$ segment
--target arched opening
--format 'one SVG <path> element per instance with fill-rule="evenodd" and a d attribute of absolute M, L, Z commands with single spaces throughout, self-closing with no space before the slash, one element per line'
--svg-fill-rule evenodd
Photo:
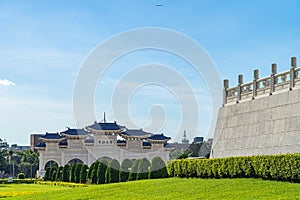
<path fill-rule="evenodd" d="M 97 160 L 99 161 L 101 159 L 105 159 L 109 162 L 108 163 L 112 160 L 112 158 L 107 156 L 102 156 L 104 157 L 101 157 Z"/>
<path fill-rule="evenodd" d="M 59 166 L 57 162 L 53 160 L 49 160 L 51 161 L 46 162 L 45 166 L 45 170 L 50 167 L 51 169 L 51 167 L 55 167 L 58 168 L 58 166 Z"/>
<path fill-rule="evenodd" d="M 73 158 L 75 159 L 71 159 L 68 163 L 69 164 L 81 164 L 85 163 L 81 160 L 77 158 Z"/>

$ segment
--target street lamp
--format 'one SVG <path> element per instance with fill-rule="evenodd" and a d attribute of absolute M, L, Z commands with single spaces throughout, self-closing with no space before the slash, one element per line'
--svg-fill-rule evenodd
<path fill-rule="evenodd" d="M 31 175 L 30 174 L 32 180 L 33 177 L 32 176 L 32 168 L 33 164 L 31 163 L 30 173 Z"/>

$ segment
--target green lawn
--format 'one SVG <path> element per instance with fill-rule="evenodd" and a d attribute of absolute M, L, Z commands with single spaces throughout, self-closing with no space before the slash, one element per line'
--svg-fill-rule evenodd
<path fill-rule="evenodd" d="M 17 195 L 17 196 L 4 198 L 7 199 L 44 199 L 51 199 L 55 200 L 62 199 L 123 199 L 131 200 L 136 199 L 148 200 L 157 199 L 295 199 L 300 198 L 300 184 L 283 182 L 270 181 L 266 181 L 258 179 L 200 179 L 196 178 L 192 179 L 168 178 L 170 179 L 165 179 L 138 181 L 122 183 L 99 185 L 90 185 L 87 187 L 73 188 L 57 186 L 47 186 L 35 184 L 0 184 L 0 196 L 6 196 Z"/>

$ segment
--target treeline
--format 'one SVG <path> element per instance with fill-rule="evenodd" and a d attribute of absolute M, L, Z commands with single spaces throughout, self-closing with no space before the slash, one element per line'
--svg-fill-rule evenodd
<path fill-rule="evenodd" d="M 168 175 L 171 177 L 188 177 L 211 178 L 261 178 L 271 180 L 275 180 L 295 182 L 300 182 L 300 153 L 296 154 L 272 155 L 251 156 L 239 157 L 220 158 L 208 159 L 186 159 L 169 161 L 167 165 Z"/>
<path fill-rule="evenodd" d="M 9 176 L 16 177 L 17 177 L 17 174 L 22 173 L 24 174 L 26 178 L 34 178 L 36 170 L 38 170 L 39 160 L 39 154 L 30 150 L 20 151 L 16 151 L 7 149 L 3 149 L 1 150 L 0 151 L 0 178 L 9 177 Z"/>
<path fill-rule="evenodd" d="M 121 165 L 118 161 L 114 159 L 110 160 L 106 158 L 102 158 L 93 163 L 89 168 L 84 164 L 76 164 L 68 165 L 57 167 L 56 166 L 47 168 L 44 178 L 45 181 L 58 181 L 78 183 L 84 183 L 89 182 L 95 184 L 99 184 L 121 182 L 138 180 L 145 179 L 164 178 L 168 177 L 168 175 L 165 163 L 160 157 L 154 157 L 151 163 L 147 158 L 138 159 L 132 162 L 132 161 L 128 159 L 124 159 Z"/>

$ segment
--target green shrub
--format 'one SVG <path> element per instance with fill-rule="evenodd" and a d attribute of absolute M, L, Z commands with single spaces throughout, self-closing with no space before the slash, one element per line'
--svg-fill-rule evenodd
<path fill-rule="evenodd" d="M 100 184 L 104 184 L 106 180 L 105 181 L 105 176 L 106 170 L 108 166 L 108 159 L 106 158 L 101 158 L 99 161 L 97 168 L 97 183 Z"/>
<path fill-rule="evenodd" d="M 58 182 L 39 181 L 36 181 L 35 184 L 43 185 L 54 186 L 59 186 L 70 187 L 74 188 L 75 187 L 86 187 L 88 186 L 84 184 L 74 183 Z"/>
<path fill-rule="evenodd" d="M 25 177 L 24 173 L 19 173 L 17 177 L 19 178 L 17 179 L 25 179 Z"/>
<path fill-rule="evenodd" d="M 74 184 L 75 180 L 75 173 L 76 165 L 74 164 L 73 163 L 70 167 L 69 178 L 69 182 L 73 182 Z"/>
<path fill-rule="evenodd" d="M 164 178 L 168 177 L 168 174 L 167 169 L 165 163 L 161 158 L 162 157 L 154 157 L 152 160 L 150 169 L 149 178 L 153 179 L 158 178 Z M 174 171 L 173 164 L 170 164 L 168 169 L 171 176 L 174 176 Z"/>
<path fill-rule="evenodd" d="M 138 166 L 137 174 L 136 179 L 137 180 L 148 179 L 149 177 L 149 169 L 151 164 L 150 163 L 148 159 L 146 158 L 142 158 L 139 163 Z"/>
<path fill-rule="evenodd" d="M 173 162 L 169 160 L 168 160 L 166 164 L 167 173 L 170 177 L 174 177 L 174 162 Z M 154 179 L 155 175 L 151 175 L 150 176 L 151 179 L 151 176 L 153 176 Z M 153 161 L 152 159 L 152 163 L 153 165 Z M 151 171 L 152 173 L 152 170 Z"/>
<path fill-rule="evenodd" d="M 70 173 L 69 175 L 70 171 L 70 164 L 69 166 L 68 164 L 64 166 L 62 170 L 62 176 L 61 174 L 62 177 L 61 178 L 63 182 L 68 182 L 69 180 Z"/>
<path fill-rule="evenodd" d="M 32 179 L 33 180 L 29 179 L 13 179 L 13 182 L 8 182 L 8 179 L 1 179 L 0 182 L 0 184 L 32 184 L 36 181 Z"/>
<path fill-rule="evenodd" d="M 74 179 L 75 183 L 80 183 L 80 174 L 82 166 L 82 164 L 76 164 L 75 169 L 75 178 Z"/>
<path fill-rule="evenodd" d="M 84 164 L 81 165 L 80 174 L 80 181 L 78 182 L 82 183 L 86 183 L 87 175 L 88 166 Z"/>
<path fill-rule="evenodd" d="M 129 174 L 130 170 L 129 170 L 132 166 L 132 161 L 128 159 L 124 159 L 121 165 L 120 170 L 120 174 L 119 176 L 120 182 L 124 182 L 128 180 L 129 176 Z"/>
<path fill-rule="evenodd" d="M 94 163 L 92 163 L 88 171 L 87 178 L 90 179 L 91 179 L 91 177 L 92 171 L 96 163 L 95 161 Z"/>
<path fill-rule="evenodd" d="M 50 179 L 50 168 L 47 168 L 45 173 L 44 178 L 43 176 L 44 181 L 49 181 Z"/>
<path fill-rule="evenodd" d="M 90 168 L 91 172 L 91 182 L 94 184 L 98 183 L 97 182 L 97 171 L 99 163 L 99 161 L 95 161 L 97 162 L 94 162 L 94 164 L 92 168 Z"/>
<path fill-rule="evenodd" d="M 244 156 L 242 157 L 217 158 L 211 159 L 189 159 L 173 160 L 168 162 L 167 169 L 169 176 L 188 177 L 213 178 L 244 178 L 249 177 L 266 179 L 271 180 L 275 180 L 296 182 L 300 182 L 300 154 L 298 153 L 296 154 L 274 155 Z"/>
<path fill-rule="evenodd" d="M 49 177 L 50 182 L 51 181 L 55 181 L 57 169 L 56 167 L 52 167 L 50 168 Z"/>
<path fill-rule="evenodd" d="M 62 172 L 63 168 L 63 166 L 60 166 L 57 171 L 56 174 L 55 181 L 61 181 Z"/>
<path fill-rule="evenodd" d="M 119 182 L 119 176 L 120 166 L 119 162 L 115 159 L 111 160 L 106 170 L 105 176 L 106 182 L 107 183 L 114 183 Z"/>
<path fill-rule="evenodd" d="M 133 163 L 130 171 L 128 180 L 131 181 L 136 180 L 137 173 L 138 169 L 138 164 L 139 166 L 140 159 L 138 159 L 133 162 Z"/>

